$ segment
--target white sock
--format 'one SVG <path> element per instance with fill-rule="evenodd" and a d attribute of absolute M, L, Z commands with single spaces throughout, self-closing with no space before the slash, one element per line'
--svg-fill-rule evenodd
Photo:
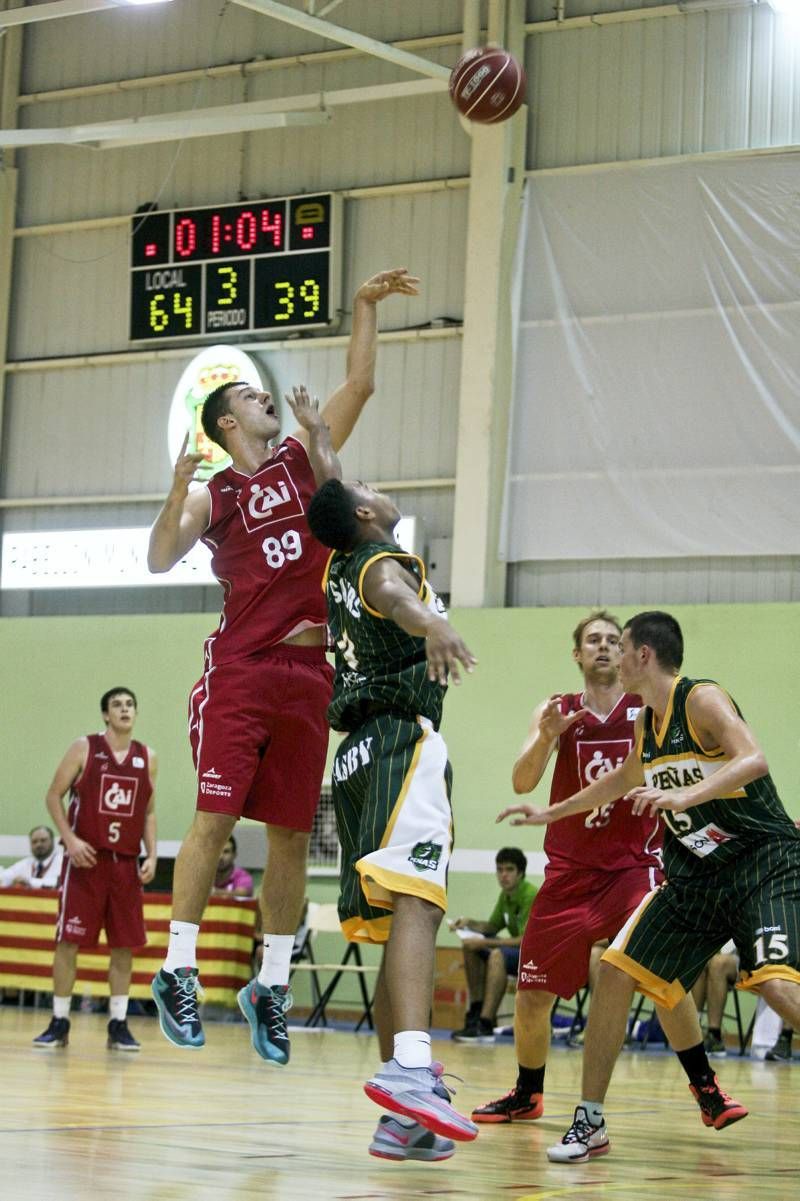
<path fill-rule="evenodd" d="M 289 980 L 291 954 L 294 943 L 294 935 L 286 935 L 264 934 L 263 938 L 264 948 L 264 954 L 261 968 L 258 977 L 258 982 L 265 987 L 269 987 L 277 985 L 287 985 Z"/>
<path fill-rule="evenodd" d="M 420 1068 L 429 1067 L 432 1062 L 430 1040 L 430 1033 L 423 1031 L 410 1030 L 398 1032 L 394 1036 L 394 1060 L 403 1067 L 410 1068 Z"/>
<path fill-rule="evenodd" d="M 579 1104 L 586 1111 L 588 1119 L 592 1125 L 599 1127 L 603 1122 L 604 1118 L 603 1104 L 585 1100 L 581 1100 Z"/>
<path fill-rule="evenodd" d="M 167 952 L 163 965 L 163 969 L 174 973 L 177 968 L 188 967 L 197 967 L 196 946 L 199 929 L 199 924 L 175 921 L 170 921 L 170 934 Z"/>
<path fill-rule="evenodd" d="M 53 995 L 53 1015 L 55 1019 L 65 1019 L 69 1018 L 71 1002 L 71 996 L 61 997 Z"/>
<path fill-rule="evenodd" d="M 111 1020 L 124 1021 L 127 1015 L 128 1001 L 127 994 L 120 996 L 111 996 L 109 1002 L 109 1015 Z"/>

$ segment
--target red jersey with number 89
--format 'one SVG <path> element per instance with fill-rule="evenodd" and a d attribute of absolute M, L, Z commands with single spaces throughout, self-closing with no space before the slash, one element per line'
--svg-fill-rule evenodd
<path fill-rule="evenodd" d="M 210 521 L 201 539 L 212 551 L 212 568 L 225 592 L 220 627 L 206 640 L 206 668 L 238 659 L 281 642 L 304 629 L 326 625 L 327 613 L 321 582 L 329 553 L 309 532 L 305 513 L 317 486 L 305 446 L 290 435 L 275 448 L 270 459 L 251 477 L 230 466 L 216 474 L 207 484 L 210 500 Z"/>
<path fill-rule="evenodd" d="M 89 734 L 85 767 L 71 788 L 68 819 L 73 831 L 97 850 L 103 849 L 127 856 L 139 856 L 148 805 L 153 792 L 150 777 L 148 751 L 146 745 L 136 740 L 131 741 L 126 757 L 119 763 L 104 734 Z"/>
<path fill-rule="evenodd" d="M 660 867 L 661 830 L 658 816 L 633 816 L 630 802 L 620 800 L 591 811 L 574 815 L 548 825 L 543 847 L 553 867 L 571 869 L 578 867 L 612 871 L 638 866 Z M 550 795 L 550 805 L 568 798 L 623 762 L 634 745 L 634 722 L 642 703 L 638 695 L 624 693 L 610 714 L 604 718 L 589 711 L 560 736 Z M 563 694 L 560 711 L 565 715 L 583 708 L 583 694 Z"/>

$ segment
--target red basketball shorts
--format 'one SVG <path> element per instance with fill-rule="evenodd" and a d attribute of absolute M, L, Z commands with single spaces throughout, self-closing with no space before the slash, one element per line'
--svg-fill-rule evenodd
<path fill-rule="evenodd" d="M 95 868 L 77 868 L 66 858 L 62 876 L 62 886 L 56 940 L 87 946 L 96 946 L 101 929 L 105 929 L 108 947 L 137 948 L 145 945 L 147 941 L 143 917 L 142 890 L 138 874 L 137 858 L 99 849 Z"/>
<path fill-rule="evenodd" d="M 325 714 L 331 698 L 333 673 L 322 648 L 281 644 L 254 655 L 208 669 L 191 693 L 189 705 L 190 740 L 198 779 L 198 810 L 249 818 L 303 832 L 310 832 L 318 804 L 327 751 L 329 730 Z"/>
<path fill-rule="evenodd" d="M 567 870 L 548 870 L 531 909 L 520 950 L 518 989 L 543 990 L 567 999 L 587 982 L 591 948 L 595 942 L 615 936 L 642 899 L 662 878 L 652 867 L 634 867 L 617 871 Z"/>

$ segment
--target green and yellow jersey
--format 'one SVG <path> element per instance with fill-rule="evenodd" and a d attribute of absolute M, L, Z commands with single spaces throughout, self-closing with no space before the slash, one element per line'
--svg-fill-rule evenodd
<path fill-rule="evenodd" d="M 708 801 L 682 812 L 661 811 L 666 825 L 663 852 L 665 873 L 668 879 L 696 878 L 732 861 L 753 848 L 776 839 L 800 840 L 800 835 L 784 808 L 770 775 L 766 774 L 728 795 Z M 660 729 L 656 727 L 655 713 L 649 707 L 644 710 L 643 728 L 637 746 L 647 786 L 665 791 L 688 787 L 715 774 L 729 759 L 721 748 L 703 748 L 686 710 L 687 700 L 697 686 L 716 682 L 676 677 Z M 742 713 L 731 698 L 737 713 Z"/>
<path fill-rule="evenodd" d="M 417 581 L 419 599 L 438 614 L 444 616 L 444 608 L 427 581 L 422 560 L 390 543 L 366 543 L 349 553 L 334 551 L 329 558 L 323 581 L 328 604 L 330 632 L 335 645 L 336 669 L 333 698 L 328 710 L 328 718 L 332 727 L 340 731 L 353 731 L 376 713 L 384 711 L 414 717 L 425 716 L 439 729 L 445 688 L 429 680 L 424 638 L 412 636 L 368 605 L 363 594 L 363 581 L 368 568 L 380 558 L 395 558 Z"/>

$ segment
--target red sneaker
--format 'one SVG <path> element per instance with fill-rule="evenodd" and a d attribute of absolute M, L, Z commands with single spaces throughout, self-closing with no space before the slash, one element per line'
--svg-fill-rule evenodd
<path fill-rule="evenodd" d="M 471 1115 L 473 1121 L 480 1123 L 509 1123 L 515 1121 L 530 1121 L 539 1119 L 544 1115 L 543 1094 L 524 1094 L 516 1087 L 501 1098 L 474 1109 Z"/>
<path fill-rule="evenodd" d="M 690 1083 L 689 1088 L 700 1108 L 702 1120 L 705 1126 L 721 1130 L 731 1124 L 748 1116 L 748 1111 L 745 1106 L 730 1097 L 722 1090 L 715 1074 L 712 1084 L 696 1087 Z"/>

